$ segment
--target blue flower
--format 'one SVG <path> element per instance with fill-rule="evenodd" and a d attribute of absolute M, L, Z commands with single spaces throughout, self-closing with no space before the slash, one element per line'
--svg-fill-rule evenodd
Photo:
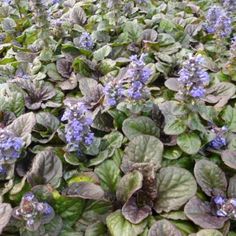
<path fill-rule="evenodd" d="M 40 226 L 40 225 L 49 223 L 53 218 L 55 215 L 53 208 L 47 203 L 45 202 L 39 202 L 38 200 L 32 192 L 27 192 L 22 198 L 20 204 L 20 206 L 15 208 L 13 212 L 13 217 L 14 217 L 19 220 L 24 221 L 25 223 L 26 228 L 31 231 L 37 231 Z"/>
<path fill-rule="evenodd" d="M 14 161 L 13 162 L 20 157 L 21 151 L 23 147 L 24 142 L 23 141 L 21 138 L 15 136 L 12 132 L 5 129 L 0 129 L 0 163 L 10 162 Z"/>
<path fill-rule="evenodd" d="M 215 149 L 220 149 L 228 144 L 227 143 L 225 136 L 224 138 L 225 131 L 226 133 L 227 131 L 228 130 L 226 126 L 221 127 L 223 128 L 214 127 L 214 128 L 210 130 L 215 134 L 215 138 L 210 142 L 210 146 Z"/>
<path fill-rule="evenodd" d="M 59 3 L 60 3 L 61 0 L 52 0 L 52 5 Z"/>
<path fill-rule="evenodd" d="M 226 202 L 226 198 L 220 195 L 216 196 L 215 195 L 212 199 L 214 203 L 221 206 Z"/>
<path fill-rule="evenodd" d="M 90 34 L 86 32 L 83 32 L 79 39 L 79 45 L 80 47 L 85 49 L 90 50 L 94 47 L 94 43 Z"/>
<path fill-rule="evenodd" d="M 218 6 L 214 6 L 209 9 L 207 14 L 206 17 L 206 22 L 204 25 L 204 26 L 206 30 L 209 34 L 215 34 L 222 38 L 229 36 L 232 30 L 232 23 L 230 17 L 228 17 L 227 12 L 222 8 Z"/>
<path fill-rule="evenodd" d="M 200 98 L 205 96 L 205 92 L 206 92 L 204 88 L 200 87 L 193 87 L 190 91 L 190 95 L 194 98 Z"/>
<path fill-rule="evenodd" d="M 204 60 L 203 56 L 198 55 L 194 57 L 190 56 L 188 60 L 183 63 L 183 66 L 179 73 L 179 78 L 177 79 L 179 83 L 180 87 L 180 91 L 182 94 L 189 95 L 194 98 L 200 98 L 204 97 L 206 92 L 204 87 L 209 83 L 210 79 L 210 77 L 203 66 Z"/>
<path fill-rule="evenodd" d="M 90 126 L 92 125 L 93 121 L 92 116 L 87 108 L 83 102 L 79 101 L 73 101 L 69 102 L 66 102 L 67 107 L 61 119 L 62 121 L 66 121 L 68 122 L 65 127 L 65 136 L 69 149 L 77 149 L 77 151 L 80 151 L 80 148 L 82 144 L 86 146 L 88 146 L 92 144 L 94 139 L 94 135 L 91 131 Z"/>
<path fill-rule="evenodd" d="M 224 0 L 222 1 L 223 3 L 224 8 L 228 10 L 229 11 L 235 11 L 236 9 L 236 0 Z"/>
<path fill-rule="evenodd" d="M 132 55 L 130 58 L 131 62 L 125 74 L 111 80 L 106 83 L 104 90 L 106 104 L 104 105 L 110 106 L 114 106 L 119 102 L 126 99 L 131 100 L 136 100 L 134 101 L 140 100 L 146 97 L 149 93 L 147 89 L 146 84 L 150 78 L 152 73 L 151 69 L 145 67 L 144 59 L 147 54 L 142 54 L 139 59 L 137 55 Z"/>

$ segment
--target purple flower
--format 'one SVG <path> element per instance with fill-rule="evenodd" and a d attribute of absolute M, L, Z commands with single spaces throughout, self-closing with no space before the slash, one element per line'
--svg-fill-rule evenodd
<path fill-rule="evenodd" d="M 222 38 L 229 36 L 232 30 L 231 20 L 226 11 L 222 8 L 218 6 L 214 6 L 209 9 L 207 14 L 206 17 L 206 23 L 204 24 L 206 31 L 210 34 L 215 34 Z"/>
<path fill-rule="evenodd" d="M 3 0 L 3 3 L 8 4 L 8 5 L 12 3 L 12 0 Z"/>
<path fill-rule="evenodd" d="M 204 60 L 204 58 L 199 55 L 195 56 L 195 57 L 191 56 L 188 60 L 183 63 L 183 66 L 179 73 L 179 78 L 177 79 L 180 85 L 181 93 L 188 95 L 189 95 L 194 98 L 201 98 L 205 96 L 205 91 L 204 87 L 209 83 L 210 79 L 209 74 L 208 74 L 203 66 Z"/>
<path fill-rule="evenodd" d="M 92 38 L 90 34 L 86 32 L 83 32 L 79 39 L 79 42 L 78 43 L 80 47 L 85 49 L 90 50 L 94 47 L 94 44 Z"/>
<path fill-rule="evenodd" d="M 5 163 L 14 161 L 20 157 L 22 146 L 23 148 L 23 140 L 20 138 L 15 136 L 12 132 L 5 129 L 1 129 L 0 127 L 0 163 Z"/>
<path fill-rule="evenodd" d="M 14 217 L 19 220 L 24 221 L 25 223 L 26 228 L 30 231 L 37 231 L 40 226 L 40 225 L 49 223 L 53 218 L 55 214 L 53 209 L 48 203 L 44 202 L 39 202 L 38 200 L 32 192 L 27 192 L 22 198 L 20 204 L 20 206 L 15 208 L 13 212 L 13 217 Z"/>
<path fill-rule="evenodd" d="M 222 1 L 223 3 L 224 8 L 228 10 L 229 11 L 235 11 L 236 9 L 236 0 L 224 0 Z"/>
<path fill-rule="evenodd" d="M 193 87 L 190 91 L 190 95 L 194 98 L 200 98 L 205 96 L 205 89 L 201 87 Z"/>
<path fill-rule="evenodd" d="M 151 69 L 145 67 L 144 57 L 147 55 L 142 54 L 139 59 L 137 55 L 132 55 L 130 58 L 131 62 L 125 74 L 119 75 L 115 78 L 107 82 L 104 89 L 105 98 L 106 104 L 104 105 L 110 106 L 114 106 L 119 102 L 126 99 L 131 100 L 136 100 L 134 101 L 140 100 L 146 97 L 149 93 L 147 89 L 146 84 L 150 77 L 152 73 Z"/>
<path fill-rule="evenodd" d="M 60 3 L 60 0 L 52 0 L 52 5 L 59 3 Z"/>
<path fill-rule="evenodd" d="M 220 149 L 228 144 L 227 143 L 225 136 L 224 138 L 224 135 L 226 131 L 227 133 L 228 128 L 224 126 L 221 128 L 215 127 L 212 129 L 210 130 L 215 134 L 215 138 L 210 142 L 210 146 L 215 149 Z"/>
<path fill-rule="evenodd" d="M 220 195 L 216 196 L 215 195 L 212 199 L 214 203 L 221 206 L 226 202 L 226 198 Z"/>
<path fill-rule="evenodd" d="M 65 137 L 68 144 L 69 149 L 75 149 L 80 150 L 80 146 L 83 144 L 87 146 L 91 145 L 94 139 L 94 135 L 91 131 L 90 126 L 91 126 L 93 121 L 91 113 L 89 111 L 83 102 L 79 101 L 68 101 L 70 102 L 66 102 L 67 107 L 61 119 L 63 121 L 67 121 L 68 123 L 66 124 L 65 131 Z"/>

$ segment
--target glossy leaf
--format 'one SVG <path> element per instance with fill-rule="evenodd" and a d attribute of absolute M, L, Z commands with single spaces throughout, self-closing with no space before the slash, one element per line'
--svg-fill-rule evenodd
<path fill-rule="evenodd" d="M 157 183 L 158 197 L 155 203 L 154 208 L 158 213 L 163 212 L 169 212 L 173 210 L 177 210 L 187 202 L 191 198 L 196 194 L 197 186 L 194 178 L 190 172 L 182 168 L 176 167 L 165 167 L 167 168 L 162 168 L 159 172 L 157 176 Z"/>
<path fill-rule="evenodd" d="M 148 236 L 160 236 L 158 235 L 167 236 L 180 236 L 182 235 L 178 229 L 171 223 L 167 220 L 160 220 L 153 224 L 149 231 Z"/>
<path fill-rule="evenodd" d="M 130 118 L 126 119 L 123 123 L 122 130 L 129 140 L 131 140 L 137 136 L 142 135 L 150 135 L 158 137 L 159 135 L 159 129 L 156 125 L 150 118 L 141 116 L 141 117 L 134 118 Z"/>
<path fill-rule="evenodd" d="M 163 149 L 163 145 L 161 141 L 157 138 L 153 136 L 145 135 L 139 135 L 132 139 L 126 148 L 122 162 L 121 168 L 125 173 L 129 171 L 129 169 L 132 169 L 132 166 L 138 163 L 148 163 L 154 166 L 154 168 L 158 169 L 161 165 Z"/>
<path fill-rule="evenodd" d="M 221 193 L 221 194 L 226 192 L 227 185 L 227 181 L 224 173 L 217 165 L 210 161 L 206 160 L 199 160 L 195 165 L 194 170 L 194 174 L 197 181 L 197 182 L 205 193 L 209 196 L 213 196 L 214 194 Z"/>

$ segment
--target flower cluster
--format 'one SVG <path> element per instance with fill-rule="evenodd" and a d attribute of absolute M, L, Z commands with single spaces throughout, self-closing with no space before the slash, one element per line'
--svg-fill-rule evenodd
<path fill-rule="evenodd" d="M 71 150 L 71 149 L 80 151 L 81 144 L 87 146 L 91 145 L 94 139 L 94 133 L 91 132 L 90 126 L 91 126 L 93 121 L 92 116 L 83 101 L 67 101 L 65 103 L 67 107 L 61 119 L 63 121 L 68 121 L 68 122 L 65 128 L 65 137 L 68 144 L 69 149 Z"/>
<path fill-rule="evenodd" d="M 223 0 L 222 2 L 225 9 L 229 10 L 227 11 L 232 11 L 236 10 L 236 1 L 234 0 Z"/>
<path fill-rule="evenodd" d="M 146 84 L 152 73 L 150 69 L 145 67 L 145 63 L 144 60 L 145 54 L 142 54 L 139 59 L 136 54 L 130 57 L 131 62 L 127 71 L 124 75 L 120 76 L 113 80 L 109 81 L 106 85 L 104 89 L 104 93 L 106 98 L 107 103 L 109 106 L 113 106 L 117 104 L 120 100 L 124 99 L 135 100 L 135 101 L 140 100 L 145 97 L 148 93 L 148 91 L 146 87 Z"/>
<path fill-rule="evenodd" d="M 145 92 L 145 86 L 147 82 L 151 75 L 151 71 L 149 68 L 145 68 L 145 64 L 144 60 L 145 54 L 142 54 L 138 60 L 137 54 L 130 57 L 131 61 L 132 61 L 129 68 L 127 73 L 129 78 L 130 78 L 130 88 L 126 91 L 128 92 L 127 96 L 131 99 L 138 100 L 142 98 Z"/>
<path fill-rule="evenodd" d="M 216 34 L 218 37 L 223 38 L 229 36 L 232 30 L 231 21 L 230 17 L 227 16 L 227 12 L 225 10 L 218 6 L 212 6 L 208 11 L 206 18 L 206 24 L 204 25 L 206 30 L 209 34 Z"/>
<path fill-rule="evenodd" d="M 20 157 L 22 146 L 23 148 L 23 140 L 20 138 L 15 136 L 11 131 L 5 129 L 1 129 L 0 127 L 0 161 L 1 165 L 3 163 L 15 162 L 16 159 Z"/>
<path fill-rule="evenodd" d="M 28 192 L 23 196 L 19 207 L 14 208 L 13 216 L 17 219 L 25 222 L 25 227 L 30 231 L 37 231 L 38 229 L 41 225 L 49 223 L 51 221 L 55 214 L 53 209 L 48 203 L 44 202 L 39 202 L 38 200 L 32 192 Z"/>
<path fill-rule="evenodd" d="M 177 79 L 179 83 L 180 87 L 180 92 L 184 94 L 189 95 L 194 98 L 201 98 L 205 96 L 205 92 L 206 92 L 204 87 L 209 83 L 210 79 L 209 75 L 206 71 L 203 66 L 204 59 L 199 55 L 195 56 L 191 56 L 188 60 L 183 63 L 183 66 L 179 73 L 179 78 Z"/>
<path fill-rule="evenodd" d="M 224 136 L 225 132 L 227 132 L 228 128 L 224 126 L 221 128 L 215 127 L 210 130 L 215 134 L 215 138 L 210 142 L 210 146 L 215 149 L 220 149 L 225 146 L 226 146 L 227 142 L 226 143 L 226 138 Z"/>
<path fill-rule="evenodd" d="M 219 195 L 212 198 L 212 201 L 215 206 L 216 210 L 215 214 L 220 217 L 227 217 L 231 219 L 236 219 L 236 198 L 230 198 L 228 199 L 225 197 Z"/>
<path fill-rule="evenodd" d="M 83 32 L 79 39 L 79 42 L 78 43 L 81 48 L 85 49 L 90 50 L 94 47 L 94 43 L 90 34 L 86 32 Z"/>

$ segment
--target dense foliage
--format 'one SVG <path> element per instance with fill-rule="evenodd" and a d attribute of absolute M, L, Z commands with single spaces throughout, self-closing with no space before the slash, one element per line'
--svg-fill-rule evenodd
<path fill-rule="evenodd" d="M 236 0 L 211 1 L 203 0 L 182 1 L 128 0 L 2 0 L 0 4 L 0 192 L 0 234 L 7 236 L 13 235 L 32 236 L 182 236 L 236 236 L 236 54 L 236 38 L 235 34 Z"/>

